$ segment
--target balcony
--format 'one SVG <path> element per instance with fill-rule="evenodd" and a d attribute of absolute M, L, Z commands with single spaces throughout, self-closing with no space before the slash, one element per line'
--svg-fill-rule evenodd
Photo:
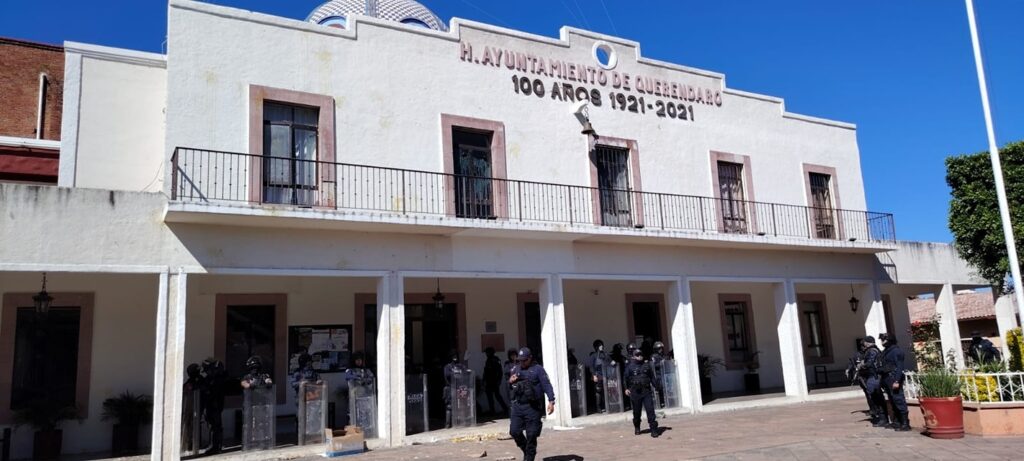
<path fill-rule="evenodd" d="M 434 172 L 273 157 L 178 147 L 173 154 L 171 200 L 167 220 L 174 222 L 209 222 L 196 214 L 273 218 L 315 218 L 349 224 L 342 227 L 360 230 L 380 230 L 385 227 L 402 232 L 447 233 L 492 230 L 511 230 L 520 235 L 533 232 L 565 234 L 571 240 L 624 241 L 622 237 L 653 238 L 676 238 L 707 242 L 844 249 L 867 252 L 888 250 L 896 247 L 893 214 L 627 190 L 603 189 L 573 185 L 455 175 Z M 420 230 L 394 226 L 422 225 Z"/>

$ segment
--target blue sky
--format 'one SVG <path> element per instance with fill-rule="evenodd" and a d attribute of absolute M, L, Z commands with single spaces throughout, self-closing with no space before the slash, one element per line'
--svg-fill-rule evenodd
<path fill-rule="evenodd" d="M 420 0 L 445 20 L 456 16 L 554 37 L 562 25 L 570 25 L 637 40 L 645 56 L 724 73 L 729 87 L 783 97 L 789 111 L 856 123 L 869 210 L 895 212 L 898 238 L 906 240 L 951 241 L 947 225 L 948 192 L 944 179 L 945 156 L 986 150 L 987 143 L 964 3 L 959 0 L 866 0 L 848 3 L 807 0 L 760 2 L 750 1 L 610 0 Z M 6 0 L 0 8 L 0 35 L 56 43 L 66 40 L 161 52 L 166 30 L 166 5 L 159 1 L 50 0 L 46 2 Z M 1024 139 L 1024 22 L 1024 0 L 975 0 L 999 144 Z M 301 19 L 319 4 L 318 0 L 217 0 L 213 3 Z"/>

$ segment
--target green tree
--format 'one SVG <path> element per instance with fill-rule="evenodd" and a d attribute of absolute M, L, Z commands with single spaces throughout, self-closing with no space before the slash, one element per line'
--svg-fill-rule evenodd
<path fill-rule="evenodd" d="M 949 215 L 949 227 L 954 236 L 954 245 L 961 257 L 976 267 L 980 275 L 993 284 L 1007 289 L 1006 276 L 1009 271 L 1008 258 L 999 210 L 993 172 L 988 151 L 967 155 L 951 156 L 946 159 L 946 180 L 952 191 Z M 1000 150 L 1000 154 L 1017 251 L 1024 249 L 1024 140 L 1006 145 Z"/>

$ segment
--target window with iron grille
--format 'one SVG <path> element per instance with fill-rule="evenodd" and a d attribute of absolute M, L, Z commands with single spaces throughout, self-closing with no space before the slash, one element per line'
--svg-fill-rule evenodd
<path fill-rule="evenodd" d="M 16 313 L 13 366 L 10 409 L 17 410 L 36 405 L 43 399 L 65 406 L 76 405 L 76 391 L 81 309 L 77 307 L 53 307 L 45 314 L 38 314 L 33 307 L 18 307 Z"/>
<path fill-rule="evenodd" d="M 817 238 L 830 239 L 836 238 L 834 216 L 834 212 L 832 203 L 831 182 L 831 176 L 827 174 L 815 173 L 811 172 L 809 176 L 812 212 L 813 221 Z"/>
<path fill-rule="evenodd" d="M 742 363 L 747 360 L 752 351 L 750 341 L 748 310 L 747 303 L 740 301 L 728 301 L 724 303 L 724 331 L 728 351 L 727 362 L 734 363 Z"/>
<path fill-rule="evenodd" d="M 291 105 L 266 101 L 263 107 L 264 132 L 263 187 L 263 201 L 267 203 L 290 204 L 304 206 L 312 206 L 316 204 L 318 184 L 317 177 L 317 158 L 319 108 Z"/>
<path fill-rule="evenodd" d="M 747 214 L 743 180 L 743 165 L 737 163 L 718 161 L 719 193 L 721 204 L 721 209 L 724 231 L 728 232 L 743 233 L 747 232 Z"/>
<path fill-rule="evenodd" d="M 808 363 L 818 363 L 827 362 L 832 357 L 830 344 L 829 331 L 826 325 L 827 319 L 824 302 L 819 300 L 801 300 L 799 303 L 801 316 L 800 325 L 805 347 L 805 358 Z"/>
<path fill-rule="evenodd" d="M 452 131 L 453 165 L 456 213 L 457 217 L 491 219 L 496 218 L 494 204 L 494 195 L 492 175 L 492 158 L 491 145 L 493 133 L 456 128 Z"/>
<path fill-rule="evenodd" d="M 601 209 L 602 224 L 608 226 L 618 226 L 627 227 L 633 225 L 631 200 L 632 194 L 629 178 L 629 149 L 605 146 L 596 146 L 595 151 L 595 160 L 598 179 L 599 197 Z"/>

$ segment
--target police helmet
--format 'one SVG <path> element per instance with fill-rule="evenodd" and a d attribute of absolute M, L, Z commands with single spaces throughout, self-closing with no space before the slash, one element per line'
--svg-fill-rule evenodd
<path fill-rule="evenodd" d="M 246 362 L 246 367 L 251 370 L 257 370 L 262 369 L 263 364 L 261 357 L 257 356 L 251 356 Z"/>
<path fill-rule="evenodd" d="M 187 366 L 186 373 L 190 378 L 194 378 L 199 376 L 201 371 L 200 365 L 196 364 L 197 363 L 192 363 Z"/>
<path fill-rule="evenodd" d="M 603 341 L 599 339 L 598 339 L 593 342 L 593 347 L 596 351 L 599 347 L 603 347 L 604 345 Z"/>
<path fill-rule="evenodd" d="M 653 346 L 653 347 L 655 350 L 659 350 L 664 349 L 664 344 L 660 341 L 656 341 Z"/>

